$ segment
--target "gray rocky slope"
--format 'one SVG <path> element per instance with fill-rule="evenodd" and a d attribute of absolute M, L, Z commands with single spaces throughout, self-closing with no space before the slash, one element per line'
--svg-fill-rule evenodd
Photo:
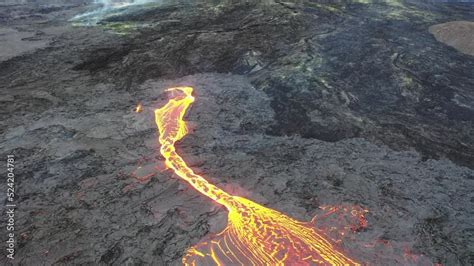
<path fill-rule="evenodd" d="M 185 249 L 218 231 L 224 226 L 227 212 L 190 188 L 163 167 L 163 159 L 158 153 L 157 135 L 152 110 L 168 100 L 165 88 L 178 85 L 195 86 L 196 101 L 187 116 L 193 132 L 178 144 L 178 150 L 196 171 L 224 189 L 281 211 L 301 220 L 310 220 L 322 205 L 356 204 L 368 209 L 368 228 L 357 233 L 357 238 L 366 243 L 377 239 L 404 246 L 434 262 L 449 265 L 474 264 L 473 214 L 474 188 L 474 74 L 474 58 L 437 41 L 428 31 L 429 26 L 447 21 L 473 19 L 473 7 L 468 5 L 430 5 L 411 3 L 322 5 L 312 1 L 264 3 L 225 1 L 221 3 L 179 3 L 137 6 L 103 18 L 93 27 L 74 26 L 69 18 L 95 8 L 82 1 L 35 2 L 1 5 L 1 41 L 9 50 L 2 50 L 0 66 L 1 110 L 0 155 L 14 154 L 17 159 L 17 226 L 18 242 L 15 264 L 28 265 L 49 264 L 178 264 Z M 391 260 L 359 246 L 347 244 L 351 254 L 374 264 L 397 264 L 406 262 Z M 144 112 L 136 113 L 132 110 L 139 101 L 144 107 Z"/>

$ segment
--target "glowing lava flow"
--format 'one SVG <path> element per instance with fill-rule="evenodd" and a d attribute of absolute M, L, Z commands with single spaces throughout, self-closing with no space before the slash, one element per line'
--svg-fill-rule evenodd
<path fill-rule="evenodd" d="M 183 118 L 187 109 L 194 101 L 191 87 L 170 88 L 168 91 L 179 91 L 179 95 L 172 99 L 163 107 L 155 110 L 155 120 L 160 133 L 159 140 L 161 147 L 160 151 L 166 160 L 166 165 L 201 193 L 227 208 L 229 212 L 227 227 L 212 240 L 207 242 L 202 242 L 188 249 L 182 260 L 184 265 L 312 265 L 318 264 L 335 265 L 360 265 L 342 253 L 311 224 L 298 221 L 279 212 L 260 205 L 247 199 L 231 195 L 211 184 L 201 176 L 195 174 L 177 153 L 174 145 L 187 134 L 186 124 Z"/>

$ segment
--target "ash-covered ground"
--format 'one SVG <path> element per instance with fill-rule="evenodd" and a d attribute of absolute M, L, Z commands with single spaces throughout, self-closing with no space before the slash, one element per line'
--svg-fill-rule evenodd
<path fill-rule="evenodd" d="M 12 153 L 16 158 L 15 261 L 6 259 L 6 247 L 1 250 L 1 263 L 18 265 L 127 264 L 177 265 L 185 249 L 221 230 L 226 224 L 226 211 L 198 193 L 165 169 L 159 152 L 153 110 L 167 102 L 166 88 L 181 85 L 194 86 L 196 99 L 187 117 L 192 131 L 178 146 L 178 150 L 194 170 L 225 190 L 248 198 L 304 221 L 310 221 L 322 206 L 358 205 L 368 209 L 368 227 L 354 234 L 358 240 L 346 248 L 356 257 L 375 265 L 418 264 L 415 260 L 389 260 L 361 244 L 384 240 L 400 248 L 399 253 L 415 254 L 435 263 L 450 265 L 474 265 L 474 57 L 470 54 L 470 41 L 455 32 L 466 32 L 466 28 L 447 30 L 452 37 L 434 36 L 448 25 L 467 25 L 474 19 L 474 6 L 469 4 L 432 4 L 413 2 L 322 4 L 315 1 L 170 1 L 131 6 L 108 12 L 88 25 L 87 19 L 70 21 L 72 17 L 100 8 L 84 0 L 58 1 L 7 1 L 0 4 L 0 97 L 1 107 L 0 152 L 2 159 Z M 144 112 L 134 113 L 137 102 L 143 104 Z M 6 242 L 6 230 L 3 226 L 0 240 Z M 6 198 L 6 186 L 4 181 L 0 196 Z M 1 215 L 2 225 L 6 223 L 6 215 Z"/>

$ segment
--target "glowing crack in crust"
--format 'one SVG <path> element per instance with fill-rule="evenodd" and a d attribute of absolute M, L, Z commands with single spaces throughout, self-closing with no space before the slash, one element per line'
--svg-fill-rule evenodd
<path fill-rule="evenodd" d="M 174 145 L 187 134 L 186 124 L 183 118 L 188 108 L 195 101 L 192 95 L 193 87 L 178 87 L 167 90 L 179 92 L 177 96 L 169 100 L 167 104 L 160 108 L 155 110 L 155 118 L 159 133 L 160 151 L 166 160 L 166 165 L 198 191 L 218 203 L 226 207 L 228 211 L 228 222 L 227 227 L 210 241 L 201 242 L 187 250 L 182 260 L 184 265 L 322 265 L 359 265 L 358 263 L 344 254 L 319 231 L 310 223 L 300 222 L 277 211 L 270 209 L 244 198 L 231 195 L 210 183 L 201 176 L 194 173 L 176 151 Z"/>

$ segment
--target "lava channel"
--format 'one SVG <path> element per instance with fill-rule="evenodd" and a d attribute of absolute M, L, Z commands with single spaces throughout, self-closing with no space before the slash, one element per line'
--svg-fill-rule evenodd
<path fill-rule="evenodd" d="M 169 100 L 165 106 L 155 110 L 155 118 L 159 133 L 160 151 L 166 160 L 166 165 L 198 191 L 218 203 L 226 207 L 228 211 L 228 223 L 226 228 L 211 240 L 202 242 L 188 249 L 182 259 L 183 265 L 361 265 L 343 253 L 334 243 L 324 236 L 323 232 L 315 228 L 313 224 L 299 221 L 277 211 L 263 206 L 245 198 L 231 195 L 210 183 L 204 178 L 194 173 L 176 151 L 175 144 L 187 134 L 186 124 L 183 118 L 188 108 L 195 101 L 192 95 L 193 87 L 175 87 L 167 90 L 179 92 L 177 96 Z"/>

